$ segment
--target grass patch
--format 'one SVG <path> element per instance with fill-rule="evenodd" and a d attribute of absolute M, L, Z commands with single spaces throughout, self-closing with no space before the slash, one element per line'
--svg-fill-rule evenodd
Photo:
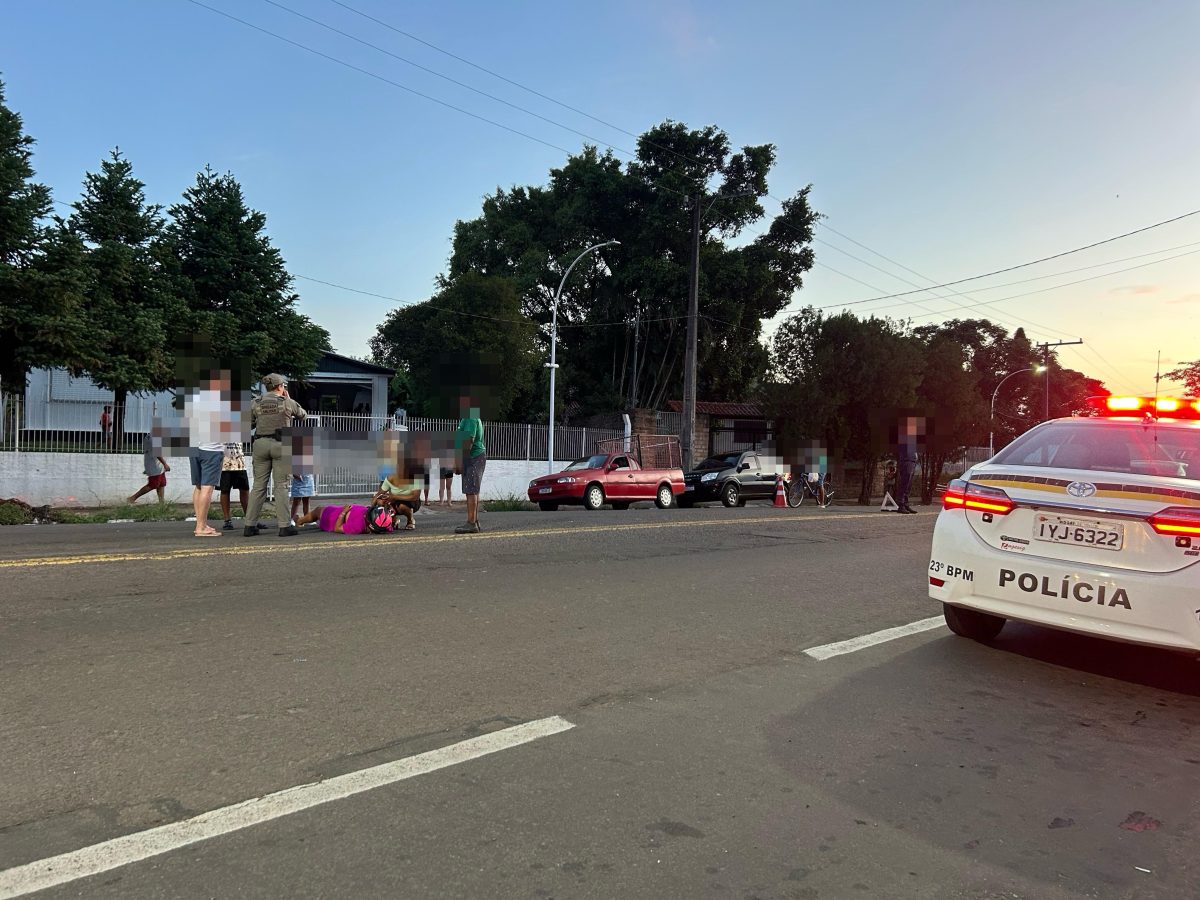
<path fill-rule="evenodd" d="M 534 511 L 538 508 L 526 499 L 514 494 L 510 494 L 499 498 L 483 501 L 483 506 L 486 511 L 503 512 Z"/>

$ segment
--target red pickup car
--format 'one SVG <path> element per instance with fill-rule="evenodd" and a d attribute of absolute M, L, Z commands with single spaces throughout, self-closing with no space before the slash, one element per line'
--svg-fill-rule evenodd
<path fill-rule="evenodd" d="M 669 508 L 685 488 L 682 468 L 642 468 L 633 452 L 596 453 L 573 462 L 565 470 L 535 479 L 529 485 L 527 497 L 545 511 L 554 511 L 561 505 L 580 505 L 589 510 L 597 510 L 607 503 L 615 509 L 627 509 L 631 503 L 641 500 L 653 500 L 659 508 Z"/>

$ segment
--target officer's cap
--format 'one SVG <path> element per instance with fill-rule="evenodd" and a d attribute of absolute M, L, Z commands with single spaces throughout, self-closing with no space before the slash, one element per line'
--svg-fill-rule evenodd
<path fill-rule="evenodd" d="M 288 381 L 285 377 L 279 374 L 273 373 L 265 376 L 262 380 L 264 387 L 268 390 L 273 390 L 282 385 L 287 385 Z"/>

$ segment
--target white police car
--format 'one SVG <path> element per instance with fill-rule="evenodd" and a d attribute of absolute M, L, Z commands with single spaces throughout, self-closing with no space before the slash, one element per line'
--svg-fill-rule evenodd
<path fill-rule="evenodd" d="M 1092 399 L 1099 416 L 1052 420 L 1030 430 L 983 464 L 975 466 L 949 485 L 935 529 L 928 575 L 930 597 L 942 602 L 947 625 L 957 634 L 983 641 L 993 639 L 1010 619 L 1128 642 L 1200 653 L 1200 399 L 1107 397 Z"/>

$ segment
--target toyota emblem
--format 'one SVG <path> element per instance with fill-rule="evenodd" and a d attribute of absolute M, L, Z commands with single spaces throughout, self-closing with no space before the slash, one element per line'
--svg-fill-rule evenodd
<path fill-rule="evenodd" d="M 1089 497 L 1096 493 L 1096 486 L 1091 483 L 1076 481 L 1069 484 L 1066 489 L 1068 494 L 1074 497 L 1079 498 Z"/>

